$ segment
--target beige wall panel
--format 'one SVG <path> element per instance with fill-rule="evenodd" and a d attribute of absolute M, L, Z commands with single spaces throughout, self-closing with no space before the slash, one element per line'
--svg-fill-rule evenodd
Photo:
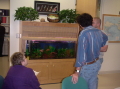
<path fill-rule="evenodd" d="M 92 15 L 94 18 L 96 16 L 97 12 L 97 0 L 77 0 L 77 2 L 76 9 L 79 14 L 84 13 L 88 13 Z"/>

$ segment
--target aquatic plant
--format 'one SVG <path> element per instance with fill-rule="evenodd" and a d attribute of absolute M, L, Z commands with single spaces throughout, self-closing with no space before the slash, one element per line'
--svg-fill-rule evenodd
<path fill-rule="evenodd" d="M 42 54 L 43 53 L 39 50 L 41 49 L 32 49 L 30 53 L 30 58 L 41 58 Z"/>
<path fill-rule="evenodd" d="M 35 42 L 32 43 L 31 41 L 30 48 L 27 48 L 26 51 L 26 55 L 31 57 L 29 58 L 32 59 L 54 59 L 69 58 L 74 58 L 75 56 L 75 50 L 73 46 L 72 47 L 73 43 L 71 44 L 72 43 L 69 44 L 68 42 L 69 46 L 66 44 L 59 45 L 58 43 L 56 44 L 51 44 L 51 43 L 50 41 L 50 45 L 45 45 L 48 44 L 43 42 L 43 43 L 36 42 L 34 43 Z"/>

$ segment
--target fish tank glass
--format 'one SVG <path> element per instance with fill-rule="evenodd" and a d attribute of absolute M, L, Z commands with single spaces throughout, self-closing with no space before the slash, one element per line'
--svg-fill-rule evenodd
<path fill-rule="evenodd" d="M 28 55 L 30 60 L 35 59 L 58 59 L 71 58 L 75 58 L 76 56 L 76 43 L 73 41 L 42 41 L 30 40 L 32 41 L 27 41 L 26 44 L 26 50 L 25 54 L 27 57 Z"/>

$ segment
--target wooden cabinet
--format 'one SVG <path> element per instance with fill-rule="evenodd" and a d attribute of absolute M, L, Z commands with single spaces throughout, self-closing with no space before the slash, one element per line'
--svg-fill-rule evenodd
<path fill-rule="evenodd" d="M 48 65 L 49 67 L 49 62 L 32 62 L 34 63 L 29 63 L 27 67 L 31 68 L 36 71 L 40 73 L 37 75 L 38 80 L 41 81 L 45 81 L 46 79 L 46 82 L 49 78 L 49 69 Z"/>
<path fill-rule="evenodd" d="M 54 23 L 42 22 L 26 21 L 21 21 L 20 24 L 21 31 L 20 29 L 21 38 L 19 39 L 20 43 L 19 49 L 20 49 L 19 51 L 24 53 L 26 50 L 25 51 L 26 43 L 25 45 L 26 40 L 35 40 L 52 41 L 75 41 L 73 42 L 77 43 L 77 40 L 79 32 L 79 25 L 77 23 L 71 24 L 73 23 Z M 62 81 L 62 79 L 66 77 L 71 75 L 74 71 L 75 67 L 74 68 L 75 58 L 70 58 L 72 59 L 67 58 L 69 59 L 33 59 L 28 61 L 28 65 L 27 67 L 31 68 L 36 71 L 40 72 L 37 76 L 37 77 L 41 84 L 50 83 L 58 83 Z"/>
<path fill-rule="evenodd" d="M 46 59 L 44 60 L 30 60 L 28 61 L 28 65 L 27 67 L 31 68 L 36 71 L 39 72 L 40 72 L 37 76 L 38 79 L 41 84 L 50 83 L 58 83 L 62 81 L 63 79 L 64 78 L 71 75 L 74 71 L 75 69 L 74 65 L 75 61 L 75 59 Z"/>
<path fill-rule="evenodd" d="M 53 71 L 51 74 L 51 79 L 53 80 L 62 79 L 72 74 L 74 70 L 74 69 L 73 65 L 74 67 L 74 62 L 72 61 L 67 61 L 69 62 L 66 61 L 64 62 L 53 62 L 53 64 L 51 70 L 52 71 Z M 74 60 L 74 59 L 73 58 L 73 60 Z"/>
<path fill-rule="evenodd" d="M 77 0 L 77 4 L 76 7 L 77 13 L 81 14 L 82 13 L 88 13 L 92 15 L 93 17 L 97 16 L 97 4 L 98 6 L 97 1 L 99 0 Z"/>

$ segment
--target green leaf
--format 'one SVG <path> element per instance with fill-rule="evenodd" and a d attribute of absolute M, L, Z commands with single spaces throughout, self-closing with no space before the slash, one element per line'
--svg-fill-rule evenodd
<path fill-rule="evenodd" d="M 13 20 L 20 20 L 24 21 L 29 20 L 34 20 L 38 19 L 39 15 L 37 11 L 31 7 L 24 7 L 26 6 L 17 8 L 17 10 L 15 10 L 15 14 L 14 15 L 15 19 Z"/>
<path fill-rule="evenodd" d="M 77 16 L 81 14 L 76 14 L 76 9 L 64 9 L 62 10 L 57 12 L 59 16 L 60 21 L 63 23 L 75 23 L 76 21 Z"/>

